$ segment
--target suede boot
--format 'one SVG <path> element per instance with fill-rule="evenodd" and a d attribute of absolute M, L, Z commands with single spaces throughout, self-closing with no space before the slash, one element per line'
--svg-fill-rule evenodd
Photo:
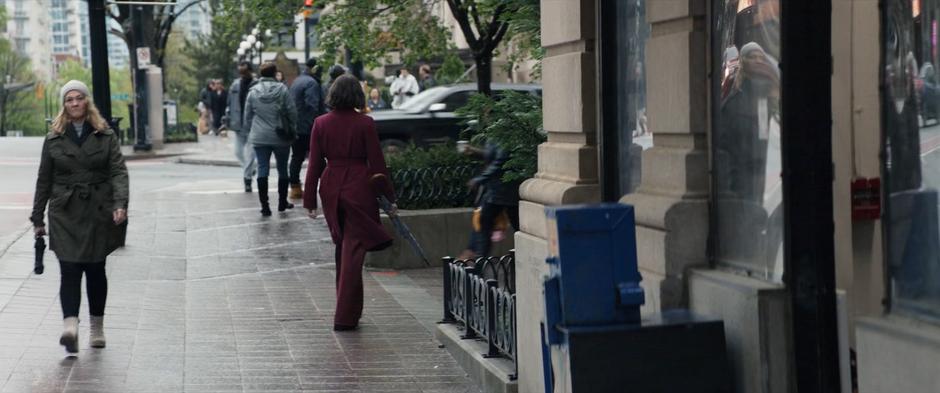
<path fill-rule="evenodd" d="M 64 328 L 60 340 L 60 345 L 65 346 L 67 352 L 73 354 L 78 353 L 78 324 L 79 322 L 77 317 L 69 317 L 64 319 Z"/>
<path fill-rule="evenodd" d="M 290 187 L 290 191 L 289 198 L 295 200 L 302 199 L 303 195 L 303 191 L 300 183 L 297 184 L 291 184 Z"/>
<path fill-rule="evenodd" d="M 257 182 L 259 199 L 261 206 L 261 212 L 262 216 L 271 216 L 272 214 L 269 203 L 268 188 L 268 177 L 257 177 Z"/>
<path fill-rule="evenodd" d="M 247 193 L 251 193 L 252 191 L 252 182 L 251 178 L 245 178 L 244 181 L 244 187 L 245 185 L 244 191 Z"/>
<path fill-rule="evenodd" d="M 285 179 L 279 178 L 278 181 L 278 211 L 283 212 L 288 209 L 293 209 L 294 205 L 288 202 L 288 197 L 289 179 L 283 178 Z"/>
<path fill-rule="evenodd" d="M 94 348 L 105 348 L 106 342 L 105 337 L 103 331 L 103 316 L 91 316 L 90 319 L 90 339 L 89 337 L 90 346 Z"/>

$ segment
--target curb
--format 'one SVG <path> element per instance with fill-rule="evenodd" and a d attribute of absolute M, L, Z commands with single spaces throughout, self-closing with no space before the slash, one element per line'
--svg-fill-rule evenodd
<path fill-rule="evenodd" d="M 124 155 L 125 161 L 131 161 L 151 159 L 158 159 L 175 157 L 180 156 L 186 153 L 173 153 L 161 154 L 157 153 L 153 154 L 141 154 L 136 154 L 128 155 Z"/>
<path fill-rule="evenodd" d="M 2 258 L 13 244 L 14 244 L 25 236 L 31 230 L 32 224 L 28 223 L 23 225 L 22 229 L 13 233 L 12 234 L 0 237 L 0 258 Z"/>
<path fill-rule="evenodd" d="M 237 161 L 220 159 L 195 158 L 193 157 L 181 157 L 175 161 L 179 163 L 184 164 L 197 165 L 216 166 L 239 167 L 241 166 Z"/>

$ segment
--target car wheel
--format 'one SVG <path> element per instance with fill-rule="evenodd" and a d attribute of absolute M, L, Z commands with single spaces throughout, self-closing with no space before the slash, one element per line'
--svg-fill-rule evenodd
<path fill-rule="evenodd" d="M 396 154 L 402 151 L 404 151 L 407 145 L 404 141 L 397 139 L 385 139 L 387 140 L 382 140 L 380 144 L 384 154 Z"/>

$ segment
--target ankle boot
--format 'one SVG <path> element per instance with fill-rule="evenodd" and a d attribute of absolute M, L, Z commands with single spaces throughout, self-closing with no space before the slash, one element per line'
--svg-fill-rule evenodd
<path fill-rule="evenodd" d="M 64 327 L 63 332 L 60 338 L 60 345 L 65 346 L 67 353 L 78 353 L 78 317 L 69 317 L 64 319 Z"/>
<path fill-rule="evenodd" d="M 261 212 L 262 216 L 271 216 L 272 213 L 270 207 L 269 203 L 268 190 L 268 177 L 257 177 L 257 183 L 259 199 L 261 206 Z"/>
<path fill-rule="evenodd" d="M 90 346 L 94 348 L 105 348 L 106 342 L 105 337 L 103 331 L 103 316 L 91 316 L 90 319 L 90 339 L 89 337 Z"/>
<path fill-rule="evenodd" d="M 247 193 L 251 193 L 252 191 L 252 182 L 251 178 L 244 178 L 244 191 Z"/>
<path fill-rule="evenodd" d="M 288 202 L 288 197 L 289 179 L 283 178 L 285 179 L 279 178 L 278 181 L 278 211 L 282 212 L 288 209 L 293 209 L 294 205 Z"/>
<path fill-rule="evenodd" d="M 289 198 L 292 199 L 296 200 L 298 199 L 302 199 L 303 195 L 302 187 L 300 183 L 296 183 L 298 184 L 292 184 L 290 185 L 290 189 Z"/>

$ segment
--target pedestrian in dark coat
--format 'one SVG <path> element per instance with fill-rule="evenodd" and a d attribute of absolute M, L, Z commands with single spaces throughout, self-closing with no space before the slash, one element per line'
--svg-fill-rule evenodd
<path fill-rule="evenodd" d="M 311 131 L 315 118 L 326 112 L 324 95 L 320 82 L 320 69 L 315 58 L 311 58 L 306 62 L 307 70 L 296 78 L 292 83 L 289 90 L 297 111 L 297 138 L 291 146 L 292 153 L 289 165 L 290 188 L 290 199 L 302 199 L 302 187 L 300 179 L 300 174 L 303 162 L 307 157 Z"/>
<path fill-rule="evenodd" d="M 214 91 L 210 92 L 210 99 L 212 114 L 212 126 L 216 133 L 220 131 L 223 124 L 222 120 L 227 108 L 228 102 L 228 94 L 221 80 L 216 80 L 214 86 Z"/>
<path fill-rule="evenodd" d="M 494 142 L 488 142 L 483 152 L 483 156 L 486 166 L 482 173 L 470 180 L 468 185 L 473 191 L 482 187 L 482 194 L 480 200 L 480 233 L 475 237 L 476 245 L 474 251 L 479 256 L 489 256 L 492 244 L 491 238 L 497 218 L 505 211 L 515 231 L 519 229 L 519 188 L 521 183 L 517 181 L 507 182 L 502 179 L 505 172 L 504 166 L 510 157 L 509 153 Z"/>
<path fill-rule="evenodd" d="M 91 347 L 104 348 L 103 319 L 107 294 L 107 280 L 105 272 L 105 259 L 112 252 L 123 245 L 125 240 L 129 182 L 127 171 L 117 138 L 92 102 L 87 86 L 81 82 L 72 80 L 59 91 L 63 106 L 53 123 L 43 145 L 31 219 L 36 237 L 46 235 L 45 212 L 48 201 L 50 247 L 60 261 L 61 274 L 60 299 L 64 317 L 64 330 L 59 342 L 71 353 L 77 353 L 78 315 L 81 298 L 82 274 L 86 276 L 91 326 Z"/>
<path fill-rule="evenodd" d="M 375 174 L 389 174 L 387 169 L 373 119 L 356 111 L 365 105 L 364 93 L 355 77 L 345 74 L 334 81 L 327 99 L 333 110 L 315 120 L 311 137 L 309 164 L 306 179 L 308 190 L 316 190 L 318 184 L 323 213 L 329 227 L 332 239 L 336 247 L 337 303 L 334 319 L 334 330 L 351 330 L 357 327 L 362 313 L 363 301 L 362 269 L 366 252 L 383 249 L 391 244 L 392 239 L 382 226 L 379 217 L 379 207 L 368 180 Z M 304 192 L 304 206 L 312 219 L 318 217 L 317 192 Z"/>

